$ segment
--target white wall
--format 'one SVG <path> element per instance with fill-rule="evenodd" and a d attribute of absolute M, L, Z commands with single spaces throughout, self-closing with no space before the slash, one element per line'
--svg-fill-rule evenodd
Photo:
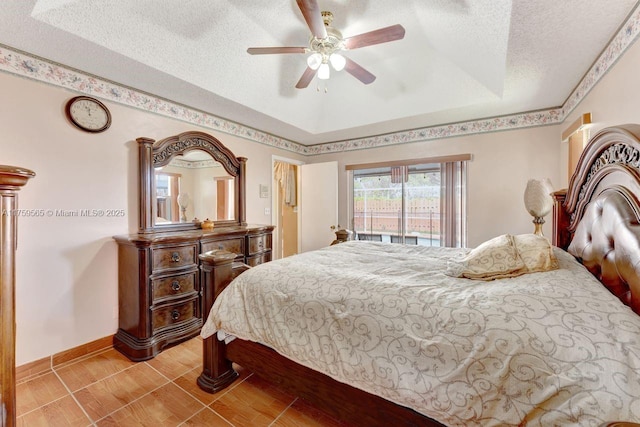
<path fill-rule="evenodd" d="M 561 133 L 583 113 L 591 112 L 594 123 L 590 128 L 591 136 L 604 127 L 627 123 L 640 123 L 640 80 L 637 73 L 640 68 L 640 43 L 634 43 L 561 124 L 550 126 L 430 141 L 369 150 L 356 151 L 312 157 L 312 162 L 335 160 L 339 162 L 340 174 L 339 224 L 350 224 L 347 217 L 348 195 L 348 183 L 344 165 L 351 164 L 377 162 L 391 160 L 430 157 L 452 154 L 471 153 L 473 157 L 468 170 L 468 246 L 473 247 L 490 238 L 503 233 L 525 233 L 533 230 L 531 219 L 523 206 L 523 194 L 528 178 L 550 177 L 555 189 L 567 188 L 568 144 L 561 141 Z M 547 216 L 543 231 L 546 236 L 551 236 L 551 216 Z"/>
<path fill-rule="evenodd" d="M 17 346 L 15 359 L 18 366 L 116 333 L 117 323 L 114 312 L 117 306 L 117 247 L 111 236 L 137 231 L 137 150 L 135 138 L 142 136 L 159 139 L 188 130 L 200 130 L 216 136 L 237 156 L 247 157 L 247 222 L 260 224 L 271 223 L 271 217 L 264 215 L 264 209 L 271 207 L 270 199 L 259 199 L 259 184 L 271 183 L 271 159 L 273 154 L 297 158 L 294 154 L 225 134 L 116 104 L 106 102 L 112 113 L 113 125 L 105 132 L 93 135 L 76 129 L 65 118 L 64 107 L 67 100 L 77 94 L 55 87 L 0 72 L 0 90 L 2 97 L 0 104 L 0 163 L 33 169 L 37 175 L 19 193 L 19 208 L 73 211 L 83 209 L 125 210 L 124 217 L 19 217 L 16 280 Z"/>
<path fill-rule="evenodd" d="M 588 112 L 592 112 L 592 119 L 593 123 L 589 130 L 592 137 L 601 129 L 606 127 L 629 123 L 640 123 L 640 80 L 637 75 L 640 68 L 640 43 L 636 42 L 625 52 L 624 55 L 571 113 L 560 129 L 565 129 L 581 115 Z M 561 155 L 563 159 L 562 166 L 563 166 L 562 175 L 565 179 L 565 188 L 568 180 L 567 170 L 568 144 L 563 142 Z"/>
<path fill-rule="evenodd" d="M 473 247 L 490 238 L 503 233 L 519 234 L 533 231 L 532 217 L 524 209 L 523 194 L 528 179 L 547 177 L 555 184 L 559 181 L 560 166 L 559 161 L 560 139 L 558 126 L 543 127 L 422 142 L 382 148 L 313 157 L 313 162 L 335 160 L 339 162 L 340 177 L 339 182 L 339 224 L 350 224 L 347 217 L 348 195 L 348 180 L 344 165 L 406 159 L 416 159 L 455 154 L 472 153 L 472 159 L 468 168 L 468 245 Z M 551 235 L 551 217 L 543 229 L 547 237 Z"/>

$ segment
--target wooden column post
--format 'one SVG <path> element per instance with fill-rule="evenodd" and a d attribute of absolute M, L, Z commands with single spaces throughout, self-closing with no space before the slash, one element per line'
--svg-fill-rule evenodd
<path fill-rule="evenodd" d="M 239 162 L 239 175 L 236 179 L 236 184 L 238 188 L 236 192 L 237 196 L 238 210 L 237 208 L 238 220 L 241 225 L 247 225 L 246 218 L 246 167 L 247 157 L 238 157 L 237 159 Z"/>
<path fill-rule="evenodd" d="M 234 275 L 233 262 L 236 255 L 226 251 L 218 250 L 208 252 L 200 255 L 202 273 L 201 282 L 203 297 L 203 317 L 205 321 L 217 296 L 231 281 Z M 214 335 L 203 340 L 203 371 L 196 381 L 199 387 L 208 392 L 214 393 L 226 387 L 234 381 L 238 375 L 232 367 L 232 363 L 226 359 L 225 343 L 220 341 Z"/>
<path fill-rule="evenodd" d="M 139 149 L 139 213 L 139 233 L 146 233 L 153 232 L 154 220 L 154 209 L 153 204 L 156 200 L 154 192 L 155 190 L 155 173 L 153 169 L 153 145 L 155 141 L 153 139 L 140 137 L 136 139 Z"/>
<path fill-rule="evenodd" d="M 551 194 L 554 199 L 553 214 L 553 226 L 552 245 L 559 247 L 566 250 L 570 242 L 570 238 L 568 229 L 569 225 L 569 216 L 565 209 L 564 205 L 567 194 L 567 189 L 562 189 Z"/>
<path fill-rule="evenodd" d="M 29 170 L 17 167 L 0 165 L 0 207 L 1 211 L 0 234 L 0 367 L 0 406 L 1 427 L 12 427 L 16 425 L 15 367 L 15 340 L 16 334 L 15 311 L 15 252 L 17 245 L 17 222 L 19 214 L 17 200 L 17 192 L 35 173 Z"/>

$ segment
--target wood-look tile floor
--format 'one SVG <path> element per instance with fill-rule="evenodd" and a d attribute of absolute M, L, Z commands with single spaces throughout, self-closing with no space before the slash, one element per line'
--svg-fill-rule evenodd
<path fill-rule="evenodd" d="M 240 377 L 229 387 L 215 394 L 206 393 L 197 386 L 196 381 L 201 372 L 202 340 L 198 337 L 166 350 L 147 362 L 132 362 L 114 349 L 108 349 L 79 360 L 56 367 L 50 372 L 17 383 L 17 425 L 26 427 L 57 426 L 147 426 L 151 427 L 170 426 L 276 426 L 280 427 L 327 426 L 345 426 L 300 400 L 279 390 L 259 377 L 239 368 Z"/>

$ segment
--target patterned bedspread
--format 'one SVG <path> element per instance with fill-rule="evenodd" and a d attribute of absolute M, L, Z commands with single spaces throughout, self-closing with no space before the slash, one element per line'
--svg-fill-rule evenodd
<path fill-rule="evenodd" d="M 545 426 L 596 426 L 605 421 L 624 420 L 640 422 L 640 318 L 608 291 L 568 253 L 555 249 L 561 269 L 488 282 L 445 276 L 448 259 L 462 257 L 464 250 L 366 242 L 349 242 L 260 265 L 241 274 L 217 299 L 202 331 L 202 337 L 228 335 L 265 344 L 293 361 L 422 413 L 450 426 L 495 426 L 516 425 Z"/>

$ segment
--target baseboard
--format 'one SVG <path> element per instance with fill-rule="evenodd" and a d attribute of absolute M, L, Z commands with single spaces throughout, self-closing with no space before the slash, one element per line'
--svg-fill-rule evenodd
<path fill-rule="evenodd" d="M 47 357 L 16 367 L 16 377 L 15 379 L 16 383 L 19 383 L 46 372 L 51 371 L 51 357 Z"/>
<path fill-rule="evenodd" d="M 66 350 L 44 358 L 16 367 L 16 382 L 18 383 L 26 380 L 34 376 L 41 375 L 50 371 L 55 367 L 72 362 L 76 360 L 99 351 L 109 348 L 113 346 L 113 336 L 108 336 L 73 348 Z"/>
<path fill-rule="evenodd" d="M 113 343 L 113 336 L 109 336 L 93 341 L 77 347 L 52 355 L 52 367 L 56 367 L 74 360 L 107 348 L 112 347 Z"/>

